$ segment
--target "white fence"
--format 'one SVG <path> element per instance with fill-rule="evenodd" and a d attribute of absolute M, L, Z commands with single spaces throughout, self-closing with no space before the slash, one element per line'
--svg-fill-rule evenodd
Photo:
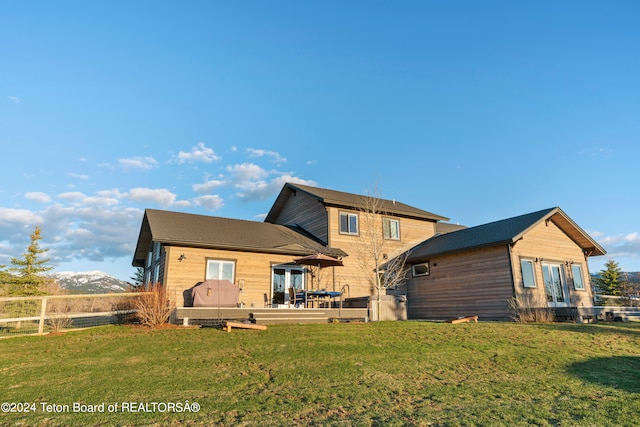
<path fill-rule="evenodd" d="M 23 297 L 0 297 L 0 337 L 35 334 L 41 335 L 50 332 L 125 322 L 135 313 L 133 298 L 143 296 L 144 292 L 128 293 L 50 295 Z"/>

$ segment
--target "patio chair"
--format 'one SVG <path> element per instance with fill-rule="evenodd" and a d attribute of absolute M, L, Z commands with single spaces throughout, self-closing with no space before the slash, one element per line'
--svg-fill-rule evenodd
<path fill-rule="evenodd" d="M 271 302 L 269 300 L 268 294 L 266 293 L 264 293 L 264 308 L 270 308 L 271 306 Z"/>
<path fill-rule="evenodd" d="M 289 291 L 289 296 L 290 298 L 289 303 L 297 308 L 300 304 L 304 304 L 304 296 L 296 293 L 296 289 L 290 286 Z"/>

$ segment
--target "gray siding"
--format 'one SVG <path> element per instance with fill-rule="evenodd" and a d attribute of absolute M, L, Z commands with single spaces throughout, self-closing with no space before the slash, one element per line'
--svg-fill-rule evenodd
<path fill-rule="evenodd" d="M 505 320 L 510 318 L 508 301 L 514 294 L 508 247 L 504 246 L 480 249 L 452 255 L 430 258 L 430 275 L 410 279 L 407 286 L 408 300 L 408 317 L 414 319 L 431 319 L 446 320 L 468 316 L 477 315 L 482 319 L 496 319 Z"/>

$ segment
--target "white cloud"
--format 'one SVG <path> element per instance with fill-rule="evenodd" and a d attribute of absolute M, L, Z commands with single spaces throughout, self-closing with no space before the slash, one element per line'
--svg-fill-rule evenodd
<path fill-rule="evenodd" d="M 216 210 L 224 206 L 224 201 L 220 196 L 216 195 L 204 195 L 206 196 L 201 196 L 195 199 L 194 201 L 196 205 L 204 207 L 210 210 Z"/>
<path fill-rule="evenodd" d="M 119 206 L 114 207 L 88 206 L 64 206 L 55 204 L 40 213 L 45 221 L 42 225 L 43 235 L 43 242 L 41 247 L 51 249 L 46 256 L 51 257 L 53 264 L 77 259 L 85 259 L 95 261 L 101 261 L 132 256 L 142 217 L 143 211 L 139 209 Z"/>
<path fill-rule="evenodd" d="M 27 192 L 24 197 L 28 200 L 41 203 L 47 203 L 51 201 L 52 200 L 50 196 L 42 192 Z"/>
<path fill-rule="evenodd" d="M 83 200 L 87 197 L 86 195 L 80 192 L 66 192 L 64 193 L 58 194 L 57 198 L 70 202 L 79 202 Z"/>
<path fill-rule="evenodd" d="M 264 200 L 278 193 L 282 188 L 284 184 L 288 182 L 306 185 L 316 185 L 315 181 L 301 179 L 293 176 L 287 173 L 284 173 L 268 181 L 264 180 L 247 180 L 236 183 L 236 187 L 241 190 L 238 194 L 239 198 L 246 201 L 259 200 Z"/>
<path fill-rule="evenodd" d="M 11 101 L 15 103 L 16 104 L 18 104 L 22 101 L 21 100 L 19 97 L 15 96 L 7 96 L 6 98 Z"/>
<path fill-rule="evenodd" d="M 622 234 L 611 236 L 604 236 L 599 238 L 598 241 L 607 251 L 607 256 L 614 259 L 623 257 L 632 258 L 640 258 L 640 233 L 636 232 L 631 232 L 633 233 Z"/>
<path fill-rule="evenodd" d="M 259 149 L 248 148 L 247 150 L 251 157 L 271 157 L 275 163 L 279 164 L 287 161 L 287 159 L 283 157 L 278 153 L 273 151 L 270 151 Z"/>
<path fill-rule="evenodd" d="M 174 204 L 177 196 L 173 193 L 166 189 L 132 188 L 128 193 L 127 198 L 132 201 L 139 203 L 153 203 L 163 207 L 167 207 Z"/>
<path fill-rule="evenodd" d="M 191 152 L 186 152 L 180 151 L 178 155 L 176 161 L 180 164 L 187 162 L 201 162 L 210 163 L 221 159 L 215 153 L 213 149 L 206 147 L 203 142 L 199 142 L 197 146 L 191 148 Z"/>
<path fill-rule="evenodd" d="M 232 166 L 228 166 L 227 169 L 232 175 L 236 183 L 241 183 L 246 181 L 257 180 L 262 179 L 268 176 L 268 172 L 259 166 L 252 163 L 244 163 Z"/>
<path fill-rule="evenodd" d="M 111 206 L 119 204 L 119 197 L 114 197 L 114 195 L 99 191 L 98 196 L 88 196 L 81 192 L 66 192 L 58 195 L 57 198 L 77 206 Z"/>
<path fill-rule="evenodd" d="M 152 157 L 134 157 L 130 158 L 120 158 L 118 161 L 120 165 L 126 169 L 134 169 L 141 170 L 145 171 L 150 170 L 158 166 L 158 162 Z"/>
<path fill-rule="evenodd" d="M 43 221 L 42 217 L 29 210 L 8 208 L 0 207 L 0 226 L 11 225 L 18 225 L 20 226 L 33 224 L 34 227 Z"/>
<path fill-rule="evenodd" d="M 208 180 L 203 183 L 199 184 L 195 184 L 192 186 L 192 190 L 197 193 L 204 194 L 210 193 L 210 192 L 227 184 L 227 182 L 222 180 Z"/>

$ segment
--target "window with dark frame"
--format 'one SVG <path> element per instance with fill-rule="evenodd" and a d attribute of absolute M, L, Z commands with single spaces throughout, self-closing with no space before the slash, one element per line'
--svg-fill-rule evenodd
<path fill-rule="evenodd" d="M 522 279 L 523 287 L 530 288 L 536 288 L 536 285 L 534 269 L 534 261 L 531 259 L 521 259 L 521 265 Z"/>
<path fill-rule="evenodd" d="M 430 274 L 429 262 L 428 261 L 426 262 L 412 265 L 412 273 L 413 277 L 415 277 L 426 276 Z"/>
<path fill-rule="evenodd" d="M 344 212 L 340 212 L 340 233 L 354 235 L 358 235 L 358 215 L 356 214 Z"/>

